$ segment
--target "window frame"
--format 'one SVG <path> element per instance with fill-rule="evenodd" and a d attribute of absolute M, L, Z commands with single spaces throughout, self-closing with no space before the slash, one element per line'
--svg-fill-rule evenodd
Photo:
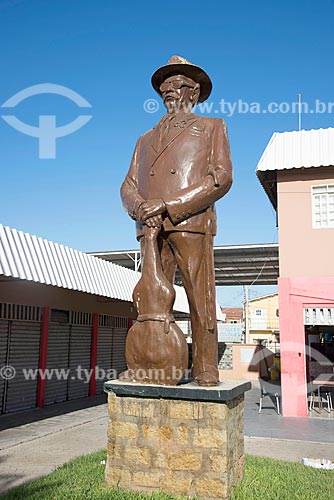
<path fill-rule="evenodd" d="M 311 194 L 312 216 L 312 229 L 334 229 L 334 220 L 332 224 L 329 223 L 329 217 L 330 213 L 329 208 L 329 194 L 333 194 L 334 198 L 334 182 L 332 183 L 321 184 L 311 185 Z M 327 221 L 328 221 L 327 225 L 322 225 L 321 214 L 321 197 L 320 200 L 320 224 L 321 225 L 317 226 L 315 199 L 316 195 L 327 194 L 326 206 L 327 216 Z M 324 188 L 327 190 L 322 192 L 317 193 L 313 191 L 317 188 Z"/>

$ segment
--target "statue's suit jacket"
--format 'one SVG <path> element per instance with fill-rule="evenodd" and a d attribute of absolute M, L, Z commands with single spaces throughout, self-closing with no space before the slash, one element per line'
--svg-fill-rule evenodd
<path fill-rule="evenodd" d="M 129 171 L 121 188 L 121 195 L 124 206 L 132 218 L 136 221 L 136 214 L 141 203 L 147 200 L 158 198 L 163 199 L 167 208 L 167 215 L 164 220 L 162 228 L 166 231 L 185 231 L 216 234 L 216 217 L 214 203 L 229 190 L 232 182 L 232 169 L 229 146 L 225 123 L 220 119 L 198 116 L 191 113 L 176 114 L 170 123 L 170 129 L 165 141 L 161 141 L 161 132 L 159 124 L 139 138 L 133 156 Z M 141 236 L 141 224 L 137 222 L 137 237 Z"/>

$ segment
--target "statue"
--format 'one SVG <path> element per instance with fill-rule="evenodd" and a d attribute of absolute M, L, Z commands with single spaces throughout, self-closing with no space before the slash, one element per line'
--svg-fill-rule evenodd
<path fill-rule="evenodd" d="M 208 98 L 212 88 L 211 80 L 203 69 L 178 56 L 173 56 L 166 65 L 158 69 L 152 76 L 152 85 L 162 98 L 167 111 L 158 124 L 138 139 L 130 167 L 121 189 L 121 195 L 124 207 L 136 222 L 137 236 L 141 246 L 142 260 L 142 277 L 135 288 L 133 296 L 138 313 L 138 320 L 130 330 L 127 338 L 126 355 L 128 370 L 121 375 L 120 379 L 167 385 L 177 385 L 187 365 L 187 344 L 181 331 L 175 323 L 172 311 L 174 301 L 173 286 L 176 268 L 178 266 L 189 303 L 192 331 L 193 359 L 193 379 L 199 386 L 215 386 L 219 384 L 215 283 L 213 255 L 213 239 L 216 232 L 216 217 L 214 203 L 228 192 L 232 183 L 232 168 L 226 126 L 222 119 L 197 116 L 192 111 L 194 106 Z"/>

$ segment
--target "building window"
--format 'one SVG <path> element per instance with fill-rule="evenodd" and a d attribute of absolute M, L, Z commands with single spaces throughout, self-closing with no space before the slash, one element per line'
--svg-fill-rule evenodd
<path fill-rule="evenodd" d="M 312 201 L 313 223 L 313 228 L 334 228 L 334 185 L 323 185 L 319 186 L 312 186 Z"/>

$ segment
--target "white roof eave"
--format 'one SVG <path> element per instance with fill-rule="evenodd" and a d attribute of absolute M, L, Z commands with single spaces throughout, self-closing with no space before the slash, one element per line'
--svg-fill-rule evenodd
<path fill-rule="evenodd" d="M 305 168 L 314 168 L 334 165 L 334 128 L 328 128 L 326 129 L 304 130 L 279 133 L 275 132 L 271 138 L 260 159 L 256 169 L 257 174 L 261 172 Z"/>
<path fill-rule="evenodd" d="M 49 241 L 0 224 L 0 275 L 33 282 L 86 293 L 128 302 L 132 302 L 132 292 L 140 277 L 140 273 L 60 244 Z M 174 310 L 180 312 L 189 314 L 189 307 L 184 288 L 175 285 L 176 297 Z"/>

